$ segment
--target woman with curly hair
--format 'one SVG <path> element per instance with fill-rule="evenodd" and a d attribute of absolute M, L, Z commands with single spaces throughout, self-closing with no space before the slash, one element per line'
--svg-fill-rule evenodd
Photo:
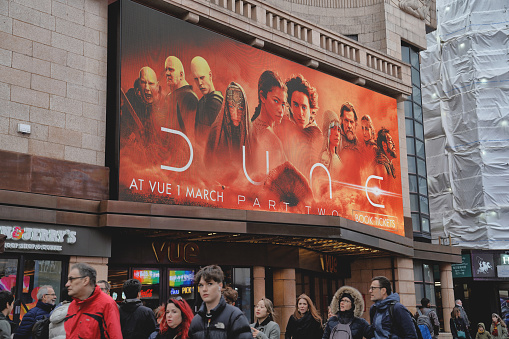
<path fill-rule="evenodd" d="M 492 336 L 493 339 L 507 339 L 508 337 L 508 332 L 507 327 L 505 323 L 498 314 L 494 313 L 492 315 L 492 323 L 490 328 L 490 332 Z"/>
<path fill-rule="evenodd" d="M 322 325 L 322 320 L 309 296 L 302 294 L 297 299 L 296 310 L 289 320 L 286 328 L 285 339 L 321 339 L 323 334 Z"/>
<path fill-rule="evenodd" d="M 351 338 L 356 339 L 361 339 L 366 336 L 369 328 L 369 325 L 365 319 L 361 318 L 362 314 L 364 311 L 364 302 L 361 293 L 355 288 L 348 286 L 342 286 L 335 294 L 330 305 L 331 313 L 334 315 L 328 320 L 322 339 L 330 339 L 336 331 L 345 330 L 343 326 L 348 326 L 351 333 Z"/>
<path fill-rule="evenodd" d="M 149 338 L 150 339 L 188 339 L 188 332 L 191 321 L 194 316 L 190 307 L 186 301 L 180 297 L 169 299 L 164 308 L 166 311 L 161 316 L 158 322 L 160 323 L 160 327 L 159 331 L 153 332 Z"/>

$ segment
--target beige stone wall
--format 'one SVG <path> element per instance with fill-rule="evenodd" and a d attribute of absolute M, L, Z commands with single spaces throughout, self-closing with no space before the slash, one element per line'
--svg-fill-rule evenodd
<path fill-rule="evenodd" d="M 97 276 L 96 281 L 101 280 L 108 280 L 108 258 L 98 257 L 89 257 L 75 256 L 71 256 L 69 260 L 69 272 L 70 272 L 72 265 L 76 263 L 85 263 L 90 265 L 95 268 L 97 272 Z"/>
<path fill-rule="evenodd" d="M 351 264 L 351 278 L 345 280 L 345 284 L 357 288 L 363 295 L 366 306 L 363 316 L 369 323 L 369 309 L 373 303 L 370 299 L 369 291 L 369 287 L 371 283 L 371 279 L 376 276 L 386 276 L 391 282 L 393 278 L 390 258 L 372 258 L 368 259 L 357 260 Z M 416 311 L 415 293 L 413 267 L 413 263 L 412 259 L 406 258 L 394 258 L 396 291 L 400 295 L 401 303 L 407 307 L 412 312 Z"/>
<path fill-rule="evenodd" d="M 310 21 L 344 35 L 358 35 L 358 41 L 366 46 L 400 59 L 401 55 L 401 41 L 405 41 L 422 49 L 426 49 L 425 26 L 426 22 L 402 11 L 399 7 L 399 1 L 377 0 L 359 0 L 355 1 L 333 0 L 267 0 L 272 4 Z M 435 8 L 433 0 L 432 1 L 432 12 Z M 433 12 L 431 18 L 435 17 Z"/>
<path fill-rule="evenodd" d="M 107 28 L 107 0 L 0 0 L 0 149 L 104 166 L 106 88 Z M 31 135 L 23 135 L 17 132 L 18 123 L 29 124 L 32 130 Z"/>

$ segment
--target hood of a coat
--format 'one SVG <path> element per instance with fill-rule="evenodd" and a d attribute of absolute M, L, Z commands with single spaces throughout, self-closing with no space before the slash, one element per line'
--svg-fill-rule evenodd
<path fill-rule="evenodd" d="M 354 300 L 355 309 L 354 310 L 354 317 L 362 317 L 362 314 L 364 311 L 365 304 L 361 293 L 356 289 L 350 286 L 344 286 L 339 288 L 335 294 L 330 305 L 332 314 L 336 314 L 339 310 L 339 304 L 343 294 L 347 293 L 351 295 Z"/>
<path fill-rule="evenodd" d="M 482 323 L 478 323 L 478 328 L 481 327 L 482 327 L 483 330 L 485 330 L 485 326 L 484 323 L 480 322 Z"/>
<path fill-rule="evenodd" d="M 65 319 L 70 303 L 71 302 L 65 301 L 61 304 L 61 305 L 55 308 L 50 317 L 50 322 L 55 324 L 59 323 Z"/>

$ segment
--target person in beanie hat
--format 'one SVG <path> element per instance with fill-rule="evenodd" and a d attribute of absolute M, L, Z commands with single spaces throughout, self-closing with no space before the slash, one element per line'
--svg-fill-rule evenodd
<path fill-rule="evenodd" d="M 349 324 L 352 339 L 361 339 L 366 336 L 369 326 L 368 322 L 361 317 L 364 310 L 364 302 L 361 293 L 356 289 L 350 286 L 343 286 L 335 293 L 330 306 L 332 315 L 334 314 L 327 322 L 322 339 L 327 339 L 331 338 L 335 330 L 339 329 L 340 324 Z"/>

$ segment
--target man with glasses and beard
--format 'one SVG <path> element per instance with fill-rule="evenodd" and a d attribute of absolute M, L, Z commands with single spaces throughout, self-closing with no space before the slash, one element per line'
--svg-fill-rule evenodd
<path fill-rule="evenodd" d="M 32 338 L 32 328 L 35 323 L 45 317 L 49 317 L 50 312 L 54 309 L 55 305 L 56 298 L 57 298 L 54 290 L 52 286 L 48 285 L 45 285 L 40 287 L 37 293 L 37 298 L 38 300 L 36 306 L 28 311 L 24 316 L 14 336 L 15 339 Z"/>
<path fill-rule="evenodd" d="M 71 267 L 65 287 L 68 289 L 68 294 L 74 299 L 70 304 L 64 326 L 66 334 L 66 338 L 70 339 L 83 338 L 99 338 L 122 339 L 122 334 L 120 324 L 119 311 L 115 301 L 103 292 L 96 284 L 97 271 L 89 265 L 84 263 L 76 263 Z"/>

